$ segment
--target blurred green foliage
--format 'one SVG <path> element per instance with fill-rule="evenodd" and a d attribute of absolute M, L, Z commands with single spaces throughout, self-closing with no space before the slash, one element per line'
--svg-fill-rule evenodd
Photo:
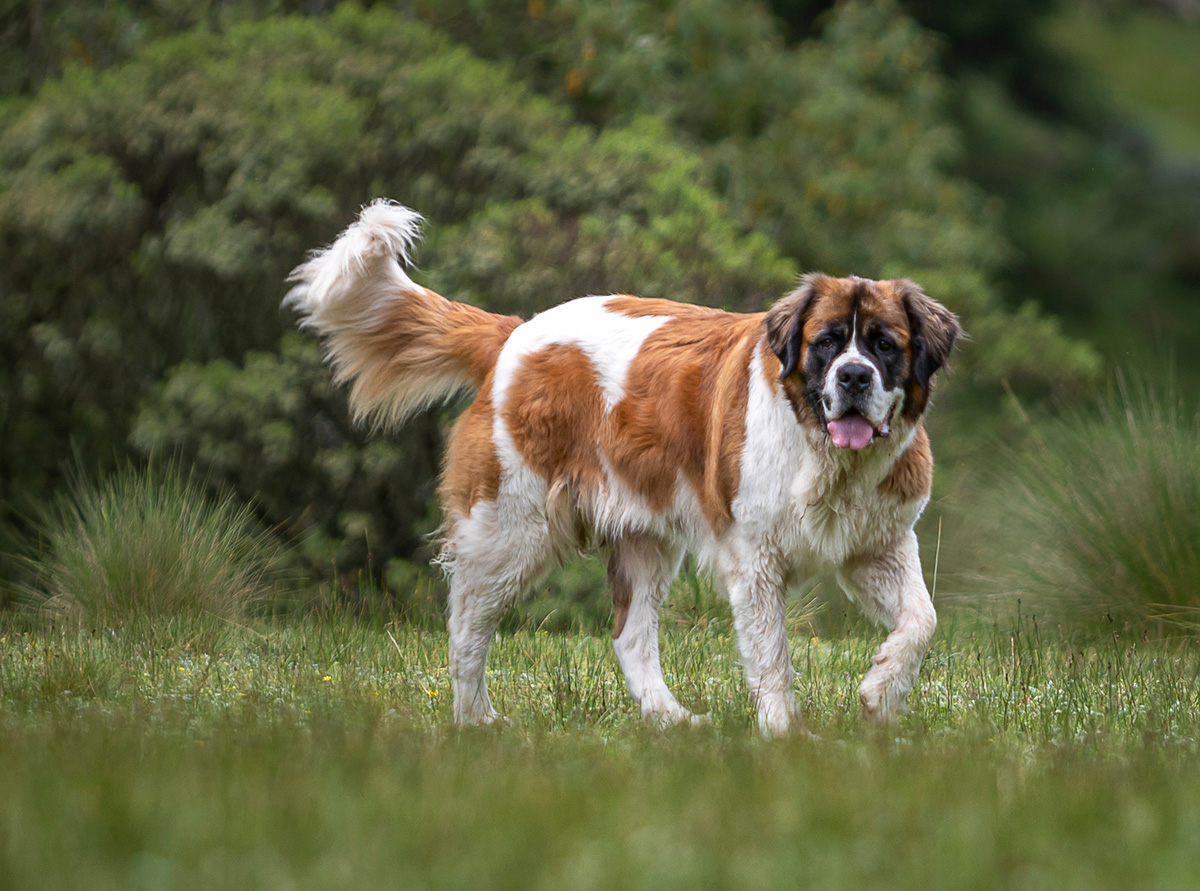
<path fill-rule="evenodd" d="M 250 349 L 274 346 L 283 327 L 277 308 L 282 279 L 307 249 L 328 240 L 352 217 L 356 202 L 377 194 L 400 195 L 440 223 L 425 251 L 436 287 L 483 306 L 529 313 L 585 291 L 626 291 L 753 308 L 787 288 L 797 271 L 763 235 L 739 233 L 718 198 L 705 188 L 695 158 L 671 142 L 662 124 L 646 118 L 600 133 L 580 126 L 496 66 L 475 59 L 423 24 L 385 12 L 343 7 L 326 21 L 294 18 L 237 26 L 220 35 L 197 31 L 155 43 L 131 62 L 102 73 L 75 68 L 31 102 L 10 106 L 0 154 L 8 185 L 0 195 L 6 325 L 0 337 L 15 395 L 5 420 L 17 434 L 0 445 L 7 484 L 47 490 L 72 442 L 89 462 L 120 451 L 139 401 L 173 363 L 212 361 L 210 366 L 182 365 L 151 395 L 133 435 L 139 450 L 169 449 L 214 468 L 213 484 L 231 483 L 275 525 L 306 528 L 308 548 L 347 571 L 363 566 L 373 547 L 381 565 L 414 551 L 432 489 L 437 438 L 429 423 L 412 425 L 391 443 L 366 443 L 350 431 L 338 397 L 314 392 L 325 385 L 315 346 L 229 365 Z"/>
<path fill-rule="evenodd" d="M 963 315 L 976 344 L 956 361 L 959 378 L 938 408 L 967 411 L 971 418 L 941 425 L 952 454 L 967 455 L 987 437 L 1024 425 L 1020 414 L 995 411 L 1007 390 L 1019 394 L 1036 414 L 1039 399 L 1077 399 L 1096 377 L 1100 358 L 1082 339 L 1065 337 L 1058 322 L 1040 311 L 1036 295 L 999 287 L 1017 256 L 1004 228 L 1005 204 L 962 175 L 967 137 L 955 112 L 958 86 L 941 73 L 938 40 L 893 2 L 844 2 L 817 20 L 816 34 L 792 46 L 784 40 L 785 27 L 763 7 L 718 0 L 680 0 L 658 3 L 619 2 L 602 7 L 580 2 L 549 3 L 540 14 L 519 0 L 486 4 L 452 0 L 421 8 L 421 14 L 485 56 L 508 60 L 543 91 L 572 106 L 577 116 L 608 128 L 649 112 L 663 119 L 702 157 L 708 178 L 743 227 L 763 233 L 806 269 L 873 275 L 910 275 Z M 959 23 L 986 34 L 996 21 Z"/>
<path fill-rule="evenodd" d="M 1193 87 L 1197 76 L 1197 44 L 1200 39 L 1200 17 L 1180 19 L 1162 15 L 1144 6 L 1087 4 L 1072 8 L 1048 22 L 1047 41 L 1067 57 L 1076 58 L 1093 81 L 1095 91 L 1110 93 L 1113 104 L 1136 125 L 1146 124 L 1169 156 L 1200 158 L 1200 93 Z"/>
<path fill-rule="evenodd" d="M 292 334 L 278 307 L 284 275 L 310 249 L 330 241 L 367 199 L 386 194 L 429 217 L 418 278 L 449 297 L 527 315 L 581 293 L 622 291 L 755 310 L 788 288 L 799 270 L 911 276 L 961 314 L 973 339 L 937 400 L 939 453 L 966 458 L 1027 427 L 1047 406 L 1086 394 L 1102 363 L 1091 341 L 1110 347 L 1122 336 L 1149 337 L 1189 317 L 1189 277 L 1200 265 L 1187 174 L 1169 180 L 1152 155 L 1112 137 L 1111 119 L 1068 78 L 1044 83 L 1056 60 L 1039 42 L 1036 5 L 1012 0 L 1005 14 L 972 15 L 935 2 L 735 3 L 730 0 L 421 2 L 361 6 L 318 0 L 20 3 L 0 0 L 0 300 L 0 527 L 59 487 L 72 454 L 86 466 L 112 467 L 129 452 L 166 452 L 196 463 L 213 488 L 230 487 L 294 542 L 309 569 L 325 577 L 370 573 L 392 586 L 408 585 L 437 517 L 431 503 L 444 418 L 422 417 L 385 441 L 353 430 L 313 343 Z M 585 567 L 553 583 L 569 593 L 596 575 Z M 970 48 L 993 37 L 995 53 Z"/>
<path fill-rule="evenodd" d="M 1200 176 L 1195 165 L 1166 159 L 1102 92 L 1093 75 L 1051 40 L 1078 4 L 1012 0 L 978 5 L 929 0 L 825 3 L 814 0 L 774 0 L 775 19 L 761 6 L 719 0 L 623 1 L 597 6 L 579 0 L 530 5 L 522 0 L 417 4 L 421 14 L 486 56 L 508 60 L 539 89 L 570 103 L 578 116 L 604 126 L 650 109 L 696 145 L 712 168 L 712 180 L 747 225 L 757 226 L 805 267 L 880 272 L 880 263 L 915 273 L 950 262 L 983 274 L 985 304 L 1002 303 L 1044 333 L 1053 323 L 1035 321 L 1036 307 L 1062 317 L 1074 338 L 1090 341 L 1111 357 L 1174 350 L 1185 360 L 1184 379 L 1200 380 L 1186 336 L 1200 321 Z M 1095 376 L 1095 360 L 1076 350 L 1063 360 L 1063 396 Z M 1196 29 L 1174 21 L 1177 43 L 1200 52 Z M 1132 4 L 1115 0 L 1102 6 L 1117 17 Z M 1054 354 L 1038 352 L 1027 363 L 1054 361 Z M 1155 57 L 1143 54 L 1142 67 L 1154 71 Z"/>
<path fill-rule="evenodd" d="M 370 567 L 378 573 L 406 578 L 408 568 L 397 556 L 415 554 L 436 521 L 427 517 L 437 475 L 438 430 L 432 417 L 417 418 L 401 441 L 370 438 L 350 425 L 343 401 L 332 385 L 317 344 L 293 332 L 284 336 L 278 352 L 250 351 L 240 367 L 224 359 L 206 363 L 184 362 L 171 369 L 135 422 L 131 436 L 132 445 L 142 453 L 166 452 L 204 469 L 204 479 L 211 488 L 235 491 L 254 505 L 294 547 L 289 556 L 311 575 L 328 579 L 341 571 Z"/>

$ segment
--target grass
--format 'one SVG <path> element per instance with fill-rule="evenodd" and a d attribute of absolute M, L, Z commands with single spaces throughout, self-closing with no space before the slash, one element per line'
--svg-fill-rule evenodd
<path fill-rule="evenodd" d="M 216 657 L 188 645 L 147 647 L 140 631 L 81 626 L 7 629 L 0 647 L 0 888 L 574 888 L 1015 887 L 1030 888 L 1189 887 L 1200 855 L 1200 649 L 1193 640 L 1067 639 L 1027 618 L 1010 628 L 956 623 L 951 615 L 940 632 L 901 726 L 877 733 L 859 723 L 856 685 L 879 638 L 871 633 L 824 641 L 799 634 L 792 639 L 799 695 L 819 741 L 760 739 L 726 624 L 670 622 L 663 638 L 668 680 L 687 705 L 714 714 L 712 728 L 661 733 L 643 727 L 629 701 L 607 639 L 522 630 L 496 639 L 489 677 L 496 701 L 513 722 L 502 730 L 458 730 L 451 725 L 445 633 L 333 619 L 257 620 L 238 629 Z"/>
<path fill-rule="evenodd" d="M 1162 578 L 1178 579 L 1179 606 L 1200 589 L 1195 504 L 1200 502 L 1196 417 L 1168 395 L 1125 387 L 1093 419 L 1073 419 L 1047 434 L 1008 495 L 1028 524 L 1009 523 L 1029 572 L 1016 615 L 950 601 L 902 723 L 882 731 L 860 722 L 857 686 L 883 636 L 808 590 L 787 612 L 797 693 L 815 739 L 762 740 L 737 657 L 729 613 L 700 572 L 684 571 L 664 612 L 663 663 L 668 682 L 686 707 L 712 715 L 712 726 L 659 732 L 642 724 L 627 692 L 596 609 L 576 602 L 557 620 L 550 601 L 536 601 L 495 637 L 488 675 L 494 701 L 512 724 L 484 730 L 453 727 L 446 637 L 430 603 L 393 621 L 381 610 L 362 616 L 313 596 L 313 612 L 247 613 L 240 608 L 266 565 L 244 520 L 214 520 L 185 484 L 136 475 L 80 492 L 47 527 L 42 578 L 69 610 L 0 614 L 0 889 L 325 889 L 387 887 L 431 889 L 912 888 L 1184 888 L 1200 883 L 1200 642 L 1176 616 L 1164 625 Z M 237 594 L 216 640 L 207 589 L 209 583 Z M 1130 609 L 1070 610 L 1072 625 L 1047 618 L 1089 593 Z M 582 593 L 596 566 L 581 563 L 556 578 L 560 595 Z M 928 539 L 927 570 L 942 550 Z"/>
<path fill-rule="evenodd" d="M 1194 630 L 1200 626 L 1200 477 L 1200 412 L 1195 404 L 1186 404 L 1169 385 L 1151 385 L 1144 379 L 1117 379 L 1091 415 L 1067 417 L 1044 430 L 1033 447 L 1005 466 L 993 503 L 981 513 L 995 520 L 993 564 L 1004 568 L 1000 575 L 1001 586 L 1064 617 L 1075 616 L 1091 623 L 1104 616 L 1135 625 L 1157 620 L 1163 630 Z"/>
<path fill-rule="evenodd" d="M 93 485 L 78 475 L 69 492 L 42 512 L 34 557 L 29 562 L 36 580 L 31 599 L 41 607 L 66 617 L 110 624 L 144 621 L 148 617 L 169 617 L 193 628 L 197 620 L 229 621 L 243 616 L 250 605 L 265 593 L 275 551 L 248 508 L 229 496 L 214 501 L 174 466 L 149 468 L 126 467 Z M 152 628 L 174 634 L 178 629 L 170 622 L 152 622 Z"/>

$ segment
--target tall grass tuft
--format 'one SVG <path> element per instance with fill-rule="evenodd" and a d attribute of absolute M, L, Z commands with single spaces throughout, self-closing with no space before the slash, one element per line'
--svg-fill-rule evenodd
<path fill-rule="evenodd" d="M 144 469 L 127 467 L 92 485 L 77 476 L 69 492 L 46 509 L 38 522 L 39 546 L 32 561 L 42 606 L 56 613 L 111 625 L 134 623 L 147 618 L 165 618 L 186 624 L 191 620 L 235 620 L 265 593 L 276 552 L 248 507 L 229 496 L 208 498 L 200 486 L 169 465 L 166 469 L 152 467 Z"/>
<path fill-rule="evenodd" d="M 1101 402 L 1098 414 L 1065 419 L 1040 437 L 1038 445 L 1017 462 L 1014 482 L 1002 494 L 1006 504 L 1000 511 L 1009 552 L 1000 558 L 1011 567 L 1013 589 L 1045 605 L 1059 605 L 1076 615 L 1138 623 L 1159 622 L 1165 629 L 1200 628 L 1200 411 L 1183 403 L 1172 385 L 1118 378 Z"/>

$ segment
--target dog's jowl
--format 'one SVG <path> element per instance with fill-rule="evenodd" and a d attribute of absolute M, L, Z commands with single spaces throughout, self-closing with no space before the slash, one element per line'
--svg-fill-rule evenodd
<path fill-rule="evenodd" d="M 929 498 L 933 461 L 923 421 L 933 376 L 946 360 L 961 329 L 955 316 L 908 280 L 878 281 L 810 275 L 765 313 L 737 314 L 658 299 L 603 295 L 574 299 L 526 321 L 451 301 L 414 283 L 403 269 L 421 218 L 402 206 L 377 200 L 331 246 L 294 270 L 288 301 L 324 340 L 336 378 L 349 385 L 351 406 L 359 416 L 387 425 L 468 388 L 476 394 L 449 438 L 440 489 L 445 528 L 441 559 L 450 581 L 450 664 L 457 721 L 480 724 L 497 719 L 484 678 L 490 643 L 501 615 L 558 560 L 582 547 L 599 547 L 607 557 L 614 607 L 613 643 L 630 691 L 646 718 L 665 723 L 695 720 L 666 687 L 659 660 L 658 611 L 686 551 L 711 568 L 732 605 L 741 656 L 764 732 L 781 733 L 801 727 L 784 624 L 784 594 L 790 582 L 832 570 L 848 594 L 889 632 L 858 690 L 867 717 L 886 722 L 902 711 L 937 622 L 922 575 L 913 526 Z"/>

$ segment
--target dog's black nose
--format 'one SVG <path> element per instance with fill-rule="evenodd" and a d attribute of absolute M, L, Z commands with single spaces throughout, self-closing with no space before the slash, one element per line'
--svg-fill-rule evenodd
<path fill-rule="evenodd" d="M 850 394 L 857 394 L 863 392 L 870 386 L 872 379 L 872 369 L 866 365 L 858 363 L 851 363 L 843 366 L 838 370 L 836 378 L 839 388 Z"/>

